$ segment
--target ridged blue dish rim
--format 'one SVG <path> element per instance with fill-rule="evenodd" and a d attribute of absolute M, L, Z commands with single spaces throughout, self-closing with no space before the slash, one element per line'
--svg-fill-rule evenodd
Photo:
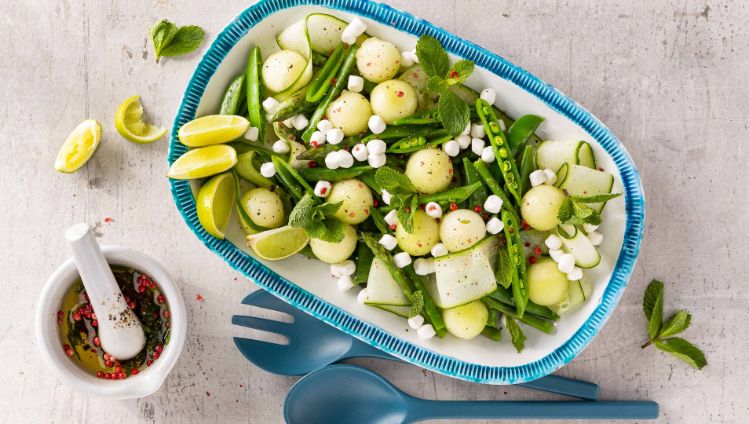
<path fill-rule="evenodd" d="M 177 132 L 180 127 L 194 118 L 202 96 L 211 77 L 234 45 L 256 24 L 277 11 L 296 6 L 315 5 L 357 14 L 414 35 L 428 34 L 437 38 L 449 52 L 473 61 L 479 66 L 517 85 L 581 127 L 604 148 L 618 167 L 624 188 L 627 220 L 623 243 L 617 262 L 600 304 L 574 335 L 552 353 L 534 362 L 520 366 L 506 367 L 474 364 L 443 355 L 405 341 L 328 303 L 280 276 L 228 241 L 214 238 L 203 229 L 198 220 L 195 201 L 189 181 L 170 180 L 172 194 L 179 210 L 188 226 L 208 248 L 220 256 L 231 266 L 271 293 L 317 318 L 394 356 L 427 369 L 460 379 L 485 384 L 511 384 L 531 381 L 549 374 L 568 363 L 589 344 L 612 313 L 624 291 L 637 259 L 644 225 L 645 202 L 639 174 L 631 158 L 615 135 L 588 111 L 550 85 L 501 57 L 417 17 L 377 2 L 357 0 L 260 0 L 241 13 L 218 35 L 202 58 L 188 85 L 172 128 L 168 159 L 169 165 L 188 149 L 178 141 Z"/>

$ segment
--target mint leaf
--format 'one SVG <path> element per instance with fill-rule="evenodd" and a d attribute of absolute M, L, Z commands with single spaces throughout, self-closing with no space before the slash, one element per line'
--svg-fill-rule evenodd
<path fill-rule="evenodd" d="M 410 318 L 414 317 L 420 314 L 424 306 L 424 297 L 422 291 L 416 291 L 412 293 L 411 298 L 412 304 L 408 316 Z"/>
<path fill-rule="evenodd" d="M 445 92 L 449 87 L 445 80 L 442 78 L 437 76 L 433 76 L 428 79 L 426 86 L 427 91 L 438 94 Z"/>
<path fill-rule="evenodd" d="M 577 201 L 571 200 L 572 208 L 572 214 L 579 219 L 584 220 L 591 216 L 595 212 L 592 208 L 584 204 L 576 202 Z"/>
<path fill-rule="evenodd" d="M 342 201 L 334 203 L 325 203 L 321 205 L 316 207 L 316 212 L 322 217 L 331 217 L 335 215 L 342 205 Z"/>
<path fill-rule="evenodd" d="M 661 350 L 667 352 L 680 359 L 686 362 L 691 366 L 697 369 L 701 369 L 705 367 L 707 363 L 704 353 L 697 347 L 691 343 L 681 338 L 675 337 L 662 340 L 656 341 L 656 347 Z"/>
<path fill-rule="evenodd" d="M 202 43 L 204 39 L 204 32 L 201 27 L 193 25 L 180 27 L 170 42 L 162 49 L 161 54 L 163 56 L 177 56 L 190 53 L 196 50 Z"/>
<path fill-rule="evenodd" d="M 307 229 L 307 228 L 312 226 L 315 215 L 315 209 L 317 202 L 313 196 L 309 194 L 305 194 L 294 207 L 290 213 L 289 217 L 288 224 L 294 227 L 299 227 Z"/>
<path fill-rule="evenodd" d="M 662 327 L 658 336 L 660 338 L 667 338 L 685 331 L 691 325 L 691 314 L 685 310 L 679 310 L 668 319 Z"/>
<path fill-rule="evenodd" d="M 155 55 L 155 59 L 157 63 L 162 55 L 162 51 L 171 43 L 178 31 L 177 25 L 165 19 L 162 19 L 151 27 L 150 32 L 150 36 L 154 49 Z"/>
<path fill-rule="evenodd" d="M 453 65 L 452 69 L 448 75 L 447 84 L 452 85 L 462 83 L 470 76 L 474 69 L 474 64 L 472 61 L 463 59 L 457 62 Z"/>
<path fill-rule="evenodd" d="M 562 223 L 566 222 L 572 218 L 572 203 L 569 198 L 565 198 L 558 211 L 558 218 Z"/>
<path fill-rule="evenodd" d="M 416 210 L 418 210 L 418 197 L 411 194 L 402 194 L 398 195 L 393 195 L 391 199 L 391 205 L 396 211 L 396 215 L 400 224 L 407 233 L 413 233 L 413 217 Z"/>
<path fill-rule="evenodd" d="M 416 193 L 416 188 L 406 175 L 387 166 L 384 166 L 377 169 L 374 176 L 375 182 L 383 189 L 388 191 L 392 195 L 411 193 Z"/>
<path fill-rule="evenodd" d="M 622 195 L 622 193 L 611 193 L 609 194 L 605 194 L 589 196 L 572 196 L 573 200 L 580 203 L 598 203 L 605 202 L 612 199 L 616 198 Z"/>
<path fill-rule="evenodd" d="M 646 290 L 643 305 L 647 317 L 649 311 L 649 323 L 648 327 L 649 331 L 649 335 L 651 340 L 655 339 L 660 331 L 662 324 L 663 298 L 663 285 L 660 281 L 653 280 Z"/>
<path fill-rule="evenodd" d="M 447 130 L 450 135 L 455 136 L 459 135 L 466 127 L 470 119 L 470 111 L 468 105 L 459 97 L 450 90 L 446 90 L 439 96 L 438 105 L 438 109 L 443 127 Z"/>
<path fill-rule="evenodd" d="M 422 35 L 419 39 L 416 46 L 416 53 L 422 68 L 429 75 L 444 78 L 449 70 L 449 59 L 447 53 L 438 40 L 431 36 L 427 35 Z"/>
<path fill-rule="evenodd" d="M 505 248 L 500 248 L 498 255 L 498 266 L 495 275 L 498 283 L 506 289 L 510 287 L 512 282 L 512 268 L 513 266 L 510 261 L 509 254 Z"/>
<path fill-rule="evenodd" d="M 506 325 L 512 339 L 512 343 L 516 349 L 519 354 L 524 348 L 524 343 L 526 339 L 522 330 L 519 326 L 513 319 L 506 315 Z"/>
<path fill-rule="evenodd" d="M 334 215 L 343 203 L 341 202 L 318 205 L 318 200 L 312 195 L 307 192 L 292 210 L 289 216 L 289 226 L 304 228 L 310 237 L 320 239 L 332 243 L 340 242 L 344 237 L 345 227 Z"/>

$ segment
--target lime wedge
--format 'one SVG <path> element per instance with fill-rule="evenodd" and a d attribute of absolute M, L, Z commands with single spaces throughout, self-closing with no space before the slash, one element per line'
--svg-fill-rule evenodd
<path fill-rule="evenodd" d="M 179 129 L 178 134 L 179 140 L 185 145 L 191 147 L 198 147 L 229 142 L 241 137 L 249 128 L 249 121 L 245 118 L 241 116 L 231 115 L 208 115 L 196 119 L 185 124 Z"/>
<path fill-rule="evenodd" d="M 307 246 L 309 238 L 306 232 L 303 228 L 287 226 L 282 227 L 247 236 L 248 245 L 255 253 L 259 258 L 267 260 L 279 260 L 284 259 L 297 253 Z"/>
<path fill-rule="evenodd" d="M 92 119 L 88 119 L 80 123 L 67 138 L 59 151 L 55 161 L 55 170 L 62 173 L 74 173 L 84 165 L 92 156 L 98 147 L 101 137 L 102 131 L 102 127 L 100 123 Z"/>
<path fill-rule="evenodd" d="M 222 239 L 232 211 L 236 203 L 235 180 L 232 173 L 228 172 L 211 177 L 200 189 L 196 198 L 198 220 L 207 232 L 217 238 Z"/>
<path fill-rule="evenodd" d="M 221 173 L 230 169 L 237 163 L 237 155 L 235 150 L 231 146 L 223 145 L 218 145 L 193 149 L 190 150 L 177 159 L 171 166 L 167 174 L 168 177 L 175 179 L 194 179 L 203 178 Z"/>
<path fill-rule="evenodd" d="M 163 137 L 167 132 L 167 128 L 159 127 L 143 122 L 142 117 L 143 113 L 143 109 L 139 96 L 132 96 L 124 101 L 119 105 L 115 115 L 115 127 L 119 134 L 128 140 L 136 143 L 145 144 L 156 141 Z"/>

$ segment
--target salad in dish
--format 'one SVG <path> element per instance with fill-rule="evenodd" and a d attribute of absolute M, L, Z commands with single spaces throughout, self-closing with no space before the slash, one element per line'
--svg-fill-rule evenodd
<path fill-rule="evenodd" d="M 201 184 L 196 196 L 198 221 L 209 234 L 222 239 L 232 216 L 236 216 L 256 257 L 266 260 L 281 260 L 300 253 L 328 263 L 340 290 L 353 293 L 362 305 L 402 316 L 423 340 L 450 334 L 463 340 L 484 336 L 500 342 L 504 328 L 518 352 L 524 346 L 524 327 L 551 333 L 559 317 L 585 303 L 592 291 L 584 272 L 599 265 L 601 213 L 607 202 L 621 194 L 612 192 L 615 176 L 597 167 L 592 147 L 585 141 L 543 141 L 535 132 L 545 119 L 532 114 L 513 119 L 493 105 L 499 94 L 489 87 L 478 91 L 466 85 L 475 65 L 466 59 L 452 63 L 437 39 L 422 35 L 412 50 L 403 50 L 387 40 L 368 35 L 366 23 L 356 17 L 350 23 L 329 14 L 313 13 L 279 32 L 275 52 L 263 52 L 256 46 L 249 52 L 246 71 L 230 81 L 217 114 L 200 117 L 178 128 L 179 141 L 191 148 L 169 167 L 169 178 L 196 180 Z"/>

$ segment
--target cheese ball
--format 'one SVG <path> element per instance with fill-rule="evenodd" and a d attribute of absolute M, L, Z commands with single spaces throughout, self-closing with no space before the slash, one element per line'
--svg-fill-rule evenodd
<path fill-rule="evenodd" d="M 302 55 L 294 51 L 288 50 L 283 50 L 270 55 L 263 64 L 262 69 L 262 76 L 264 85 L 270 91 L 274 93 L 280 92 L 291 86 L 304 72 L 306 65 L 306 60 Z"/>
<path fill-rule="evenodd" d="M 349 258 L 353 253 L 357 245 L 357 234 L 355 229 L 349 225 L 344 225 L 344 239 L 337 243 L 333 243 L 314 238 L 310 238 L 309 244 L 314 255 L 319 259 L 324 262 L 332 264 L 339 263 Z"/>
<path fill-rule="evenodd" d="M 428 216 L 424 211 L 419 210 L 414 213 L 413 220 L 413 228 L 411 233 L 407 232 L 403 225 L 398 221 L 395 234 L 397 240 L 398 246 L 404 251 L 414 256 L 423 256 L 430 252 L 433 246 L 439 242 L 439 225 L 436 220 Z"/>
<path fill-rule="evenodd" d="M 373 197 L 371 191 L 368 186 L 358 179 L 350 179 L 335 183 L 332 188 L 325 202 L 332 203 L 343 202 L 341 206 L 335 214 L 336 218 L 345 223 L 354 225 L 362 222 L 370 216 L 370 209 L 373 204 Z"/>
<path fill-rule="evenodd" d="M 485 237 L 486 233 L 486 229 L 485 222 L 479 214 L 471 210 L 465 209 L 458 209 L 443 216 L 440 226 L 440 239 L 450 253 L 466 249 L 477 243 Z"/>
<path fill-rule="evenodd" d="M 327 119 L 336 127 L 341 129 L 345 136 L 351 136 L 359 133 L 364 132 L 368 129 L 368 121 L 373 112 L 369 101 L 362 95 L 356 92 L 344 91 L 342 95 L 330 104 L 326 113 Z"/>
<path fill-rule="evenodd" d="M 390 42 L 381 40 L 375 37 L 364 40 L 356 54 L 357 67 L 362 77 L 372 82 L 379 83 L 394 78 L 400 68 L 401 55 L 399 50 Z"/>
<path fill-rule="evenodd" d="M 372 91 L 370 95 L 370 101 L 373 112 L 381 117 L 387 124 L 392 124 L 396 119 L 408 117 L 416 111 L 417 105 L 417 99 L 416 92 L 412 86 L 406 82 L 399 80 L 388 80 L 377 85 Z"/>
<path fill-rule="evenodd" d="M 540 231 L 547 231 L 556 227 L 560 222 L 558 218 L 559 209 L 566 197 L 564 193 L 560 189 L 550 185 L 540 185 L 530 189 L 525 195 L 522 200 L 521 211 L 522 218 L 533 228 Z"/>
<path fill-rule="evenodd" d="M 256 225 L 272 229 L 279 227 L 285 223 L 285 219 L 284 206 L 282 200 L 278 194 L 266 188 L 255 188 L 244 194 L 241 200 L 241 205 L 252 221 Z"/>
<path fill-rule="evenodd" d="M 449 156 L 440 149 L 435 149 L 432 148 L 420 150 L 411 155 L 406 166 L 405 174 L 411 181 L 419 192 L 428 194 L 435 193 L 445 190 L 451 183 L 453 176 L 453 166 Z"/>

